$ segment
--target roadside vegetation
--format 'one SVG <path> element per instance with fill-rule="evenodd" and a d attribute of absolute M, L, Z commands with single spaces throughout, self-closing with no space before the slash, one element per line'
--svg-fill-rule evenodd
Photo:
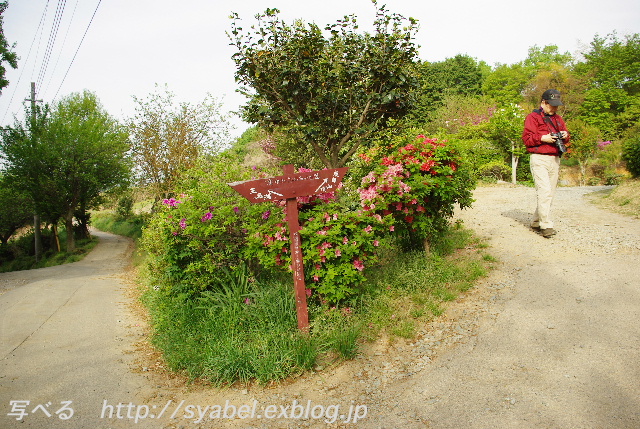
<path fill-rule="evenodd" d="M 27 230 L 7 244 L 0 246 L 0 272 L 6 272 L 26 270 L 42 268 L 76 262 L 80 260 L 92 250 L 99 241 L 94 237 L 86 238 L 76 241 L 75 249 L 71 252 L 64 251 L 66 232 L 62 230 L 59 237 L 62 241 L 62 251 L 58 251 L 56 245 L 51 245 L 55 237 L 48 231 L 43 231 L 42 238 L 45 244 L 43 253 L 37 261 L 33 252 L 34 240 L 33 231 Z"/>
<path fill-rule="evenodd" d="M 267 9 L 254 25 L 245 25 L 239 15 L 233 15 L 229 37 L 235 49 L 236 81 L 249 100 L 240 113 L 244 120 L 255 125 L 234 141 L 229 140 L 229 124 L 219 102 L 208 95 L 199 104 L 179 103 L 167 88 L 158 88 L 146 98 L 135 98 L 136 113 L 121 124 L 103 110 L 95 94 L 86 91 L 25 112 L 25 119 L 2 131 L 0 146 L 4 166 L 0 180 L 0 253 L 3 270 L 23 257 L 52 261 L 77 257 L 89 237 L 89 226 L 134 238 L 139 248 L 138 269 L 143 301 L 149 311 L 154 342 L 171 369 L 218 385 L 254 381 L 265 384 L 356 357 L 369 340 L 410 338 L 490 270 L 494 262 L 483 243 L 453 217 L 456 210 L 473 206 L 472 192 L 478 182 L 530 183 L 528 157 L 520 140 L 525 113 L 538 106 L 541 91 L 553 87 L 563 92 L 564 117 L 573 136 L 570 151 L 563 161 L 564 185 L 620 185 L 608 197 L 618 206 L 637 210 L 640 145 L 640 85 L 635 58 L 640 55 L 640 35 L 596 37 L 578 60 L 554 46 L 531 47 L 527 58 L 517 64 L 492 66 L 464 55 L 432 63 L 420 60 L 413 40 L 419 24 L 375 4 L 377 13 L 372 33 L 362 33 L 354 16 L 323 27 L 298 21 L 291 25 L 281 20 L 277 9 Z M 285 207 L 280 201 L 252 205 L 232 189 L 228 183 L 282 175 L 282 166 L 292 164 L 298 172 L 348 166 L 340 190 L 297 198 L 310 324 L 309 332 L 298 331 Z M 39 267 L 26 261 L 14 266 Z"/>

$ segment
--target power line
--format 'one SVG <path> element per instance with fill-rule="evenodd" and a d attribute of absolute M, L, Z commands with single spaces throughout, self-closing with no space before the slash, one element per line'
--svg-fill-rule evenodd
<path fill-rule="evenodd" d="M 64 82 L 73 63 L 83 42 L 88 31 L 93 21 L 99 7 L 101 3 L 101 0 L 99 0 L 89 23 L 76 50 L 67 70 L 53 98 L 55 100 Z"/>
<path fill-rule="evenodd" d="M 28 63 L 31 53 L 33 47 L 36 40 L 41 27 L 43 26 L 48 8 L 49 0 L 47 0 L 45 7 L 31 44 L 24 64 L 26 65 Z M 13 92 L 11 96 L 5 112 L 2 119 L 3 124 L 7 114 L 11 108 L 11 104 L 19 85 L 21 79 L 26 67 L 21 67 L 19 76 L 14 88 Z M 35 61 L 34 63 L 34 69 L 35 67 Z M 37 54 L 36 59 L 37 61 Z"/>
<path fill-rule="evenodd" d="M 42 87 L 42 83 L 44 79 L 53 48 L 56 40 L 58 31 L 64 10 L 66 4 L 66 0 L 59 0 L 58 5 L 56 9 L 52 26 L 40 71 L 38 78 L 37 85 L 38 87 Z"/>
<path fill-rule="evenodd" d="M 54 66 L 53 70 L 52 70 L 48 81 L 42 92 L 44 94 L 46 93 L 56 71 L 61 57 L 62 56 L 62 52 L 66 43 L 70 28 L 73 22 L 78 4 L 78 0 L 76 0 L 72 15 L 66 30 L 64 38 Z"/>

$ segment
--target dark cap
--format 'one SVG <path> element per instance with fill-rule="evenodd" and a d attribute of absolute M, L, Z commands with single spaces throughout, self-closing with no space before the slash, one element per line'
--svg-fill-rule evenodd
<path fill-rule="evenodd" d="M 543 100 L 547 101 L 549 105 L 555 106 L 559 106 L 563 105 L 560 92 L 554 89 L 548 89 L 543 93 L 542 98 Z"/>

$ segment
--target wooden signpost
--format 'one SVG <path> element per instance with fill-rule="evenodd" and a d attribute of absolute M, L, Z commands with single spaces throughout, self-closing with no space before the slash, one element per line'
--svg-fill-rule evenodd
<path fill-rule="evenodd" d="M 260 203 L 270 201 L 286 200 L 287 216 L 290 238 L 290 243 L 298 325 L 299 330 L 307 332 L 309 327 L 302 253 L 300 241 L 298 211 L 296 198 L 331 192 L 336 190 L 348 168 L 343 168 L 295 173 L 293 165 L 285 165 L 283 169 L 284 175 L 271 178 L 230 183 L 229 185 L 246 198 L 253 203 Z"/>

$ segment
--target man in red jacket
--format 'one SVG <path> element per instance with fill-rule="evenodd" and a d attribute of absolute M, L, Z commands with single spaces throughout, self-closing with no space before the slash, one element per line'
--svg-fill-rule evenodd
<path fill-rule="evenodd" d="M 524 143 L 530 155 L 530 165 L 535 185 L 537 197 L 537 204 L 531 227 L 542 234 L 544 238 L 549 238 L 556 234 L 551 216 L 551 206 L 558 180 L 560 162 L 560 158 L 566 149 L 564 145 L 568 143 L 570 138 L 565 122 L 560 115 L 556 114 L 559 106 L 563 105 L 560 92 L 554 89 L 549 89 L 543 93 L 540 108 L 533 111 L 526 117 L 522 137 Z"/>

